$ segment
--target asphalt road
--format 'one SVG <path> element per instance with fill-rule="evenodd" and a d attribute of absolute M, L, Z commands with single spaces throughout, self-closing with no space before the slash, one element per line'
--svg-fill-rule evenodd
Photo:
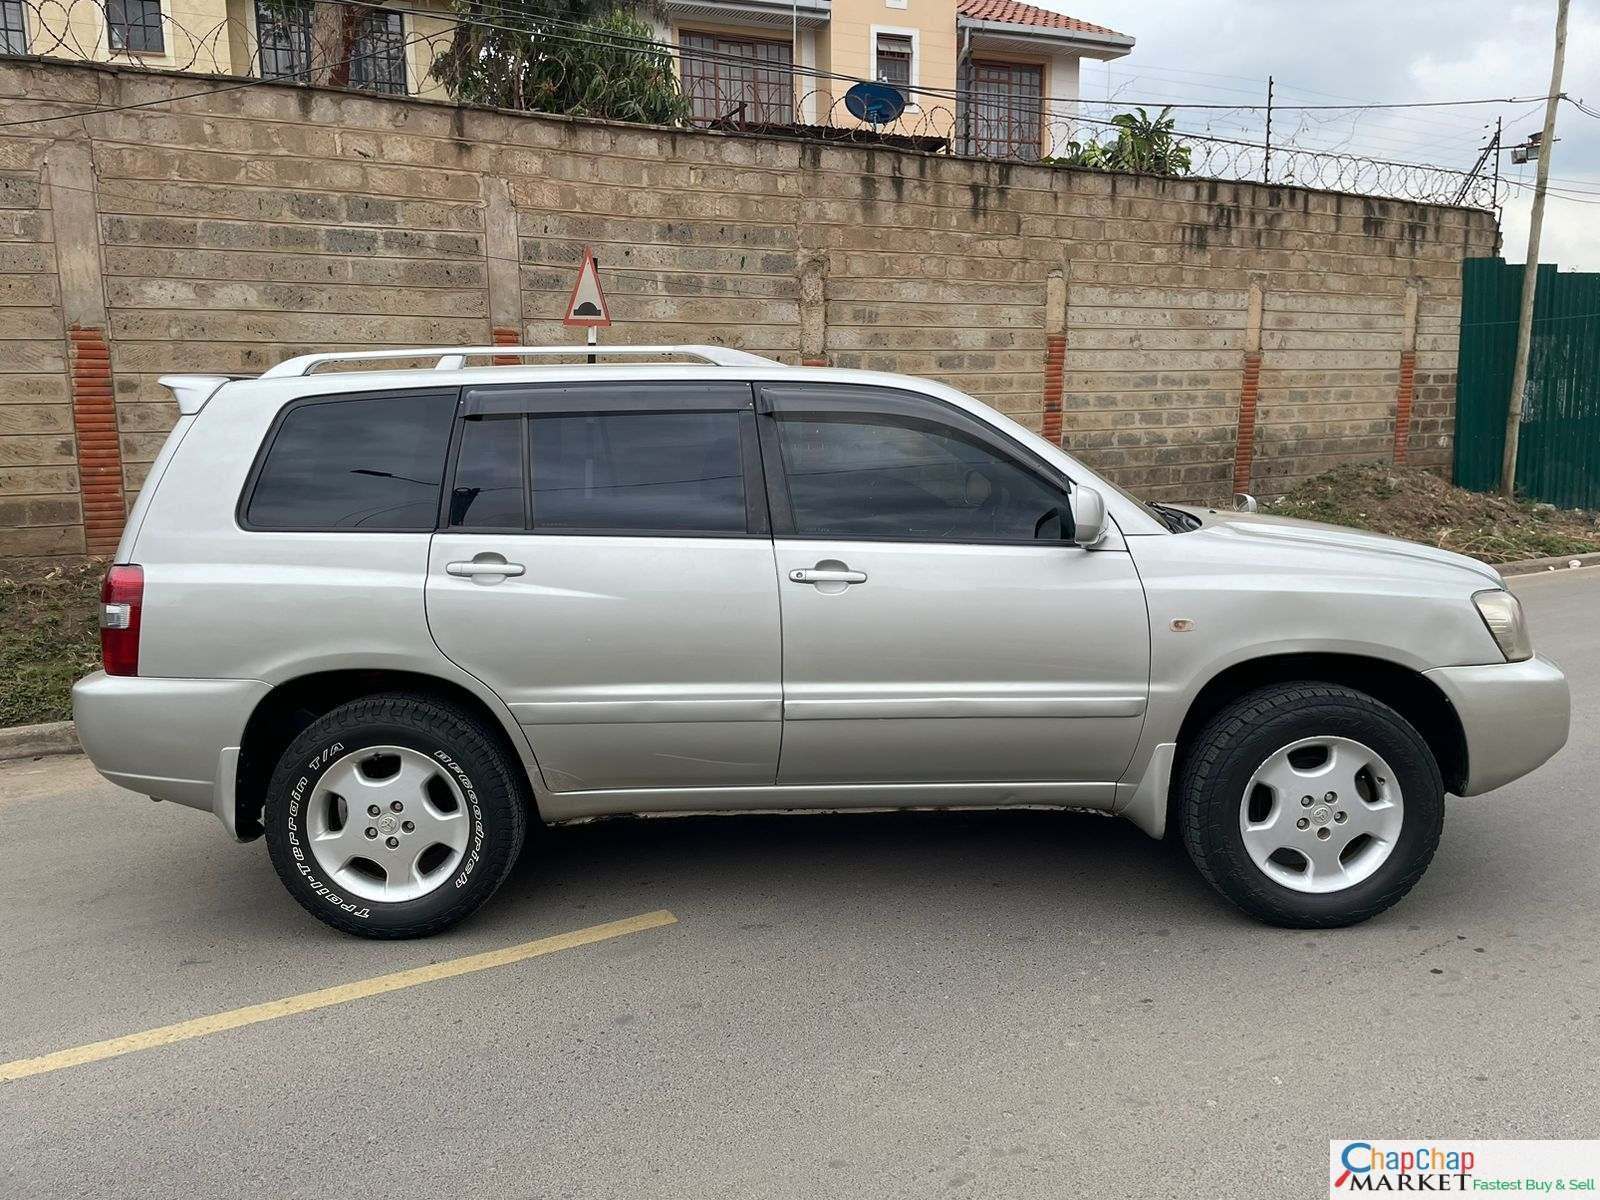
<path fill-rule="evenodd" d="M 1520 581 L 1540 649 L 1567 669 L 1576 713 L 1570 745 L 1538 773 L 1486 798 L 1450 801 L 1442 847 L 1423 883 L 1396 909 L 1357 929 L 1313 934 L 1266 929 L 1234 913 L 1207 889 L 1181 852 L 1107 819 L 1045 812 L 610 822 L 550 833 L 488 909 L 464 929 L 428 942 L 388 945 L 340 937 L 313 921 L 281 890 L 260 845 L 234 846 L 205 815 L 145 801 L 103 783 L 79 757 L 0 765 L 0 1063 L 664 908 L 678 924 L 0 1085 L 0 1196 L 539 1197 L 1314 1196 L 1323 1194 L 1329 1137 L 1595 1137 L 1600 1119 L 1600 823 L 1595 782 L 1600 776 L 1600 569 Z"/>

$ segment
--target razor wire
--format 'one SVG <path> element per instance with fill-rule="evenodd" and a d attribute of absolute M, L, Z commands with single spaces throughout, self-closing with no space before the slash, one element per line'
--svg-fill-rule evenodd
<path fill-rule="evenodd" d="M 1491 173 L 1296 145 L 1292 136 L 1257 141 L 1170 126 L 1152 147 L 1126 128 L 1119 117 L 1090 115 L 1105 104 L 1045 96 L 1041 77 L 1024 75 L 1012 86 L 968 77 L 954 89 L 900 86 L 905 109 L 892 120 L 872 124 L 857 117 L 845 92 L 858 80 L 772 59 L 677 45 L 594 29 L 498 0 L 481 0 L 477 15 L 349 0 L 245 0 L 213 24 L 173 12 L 158 0 L 0 0 L 0 56 L 113 62 L 119 69 L 229 77 L 185 95 L 194 97 L 260 84 L 327 87 L 461 102 L 434 73 L 464 26 L 486 36 L 499 32 L 530 33 L 545 48 L 541 92 L 507 94 L 508 103 L 473 106 L 626 120 L 630 105 L 606 91 L 606 79 L 568 80 L 583 102 L 556 109 L 541 106 L 565 47 L 601 48 L 617 55 L 671 55 L 674 69 L 657 82 L 676 93 L 673 125 L 1015 163 L 1335 191 L 1366 197 L 1495 208 L 1506 182 Z M 528 65 L 511 60 L 508 74 Z"/>

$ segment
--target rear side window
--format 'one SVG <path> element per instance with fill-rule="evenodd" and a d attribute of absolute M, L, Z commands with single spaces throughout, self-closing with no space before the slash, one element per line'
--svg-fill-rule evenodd
<path fill-rule="evenodd" d="M 638 412 L 537 416 L 529 418 L 532 516 L 534 530 L 743 533 L 747 522 L 738 412 Z"/>
<path fill-rule="evenodd" d="M 430 531 L 435 528 L 450 433 L 456 409 L 456 392 L 315 400 L 289 409 L 280 420 L 263 457 L 244 515 L 249 528 L 272 530 L 346 530 L 372 532 Z"/>

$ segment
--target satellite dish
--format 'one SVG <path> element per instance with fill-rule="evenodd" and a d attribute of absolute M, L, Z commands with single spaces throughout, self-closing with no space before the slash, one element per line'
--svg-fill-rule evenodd
<path fill-rule="evenodd" d="M 856 119 L 875 125 L 883 125 L 891 123 L 900 117 L 906 107 L 906 97 L 896 86 L 880 82 L 860 82 L 849 88 L 844 97 L 845 108 Z"/>

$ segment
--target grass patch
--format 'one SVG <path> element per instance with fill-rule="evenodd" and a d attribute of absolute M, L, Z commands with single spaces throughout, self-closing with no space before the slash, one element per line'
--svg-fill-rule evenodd
<path fill-rule="evenodd" d="M 98 602 L 105 564 L 93 562 L 39 569 L 0 568 L 0 727 L 71 719 L 70 688 L 75 681 L 99 666 Z"/>
<path fill-rule="evenodd" d="M 1492 563 L 1600 552 L 1600 511 L 1556 509 L 1553 505 L 1515 501 L 1458 488 L 1427 471 L 1376 464 L 1344 465 L 1308 481 L 1262 510 L 1274 514 L 1349 526 L 1452 550 Z"/>

